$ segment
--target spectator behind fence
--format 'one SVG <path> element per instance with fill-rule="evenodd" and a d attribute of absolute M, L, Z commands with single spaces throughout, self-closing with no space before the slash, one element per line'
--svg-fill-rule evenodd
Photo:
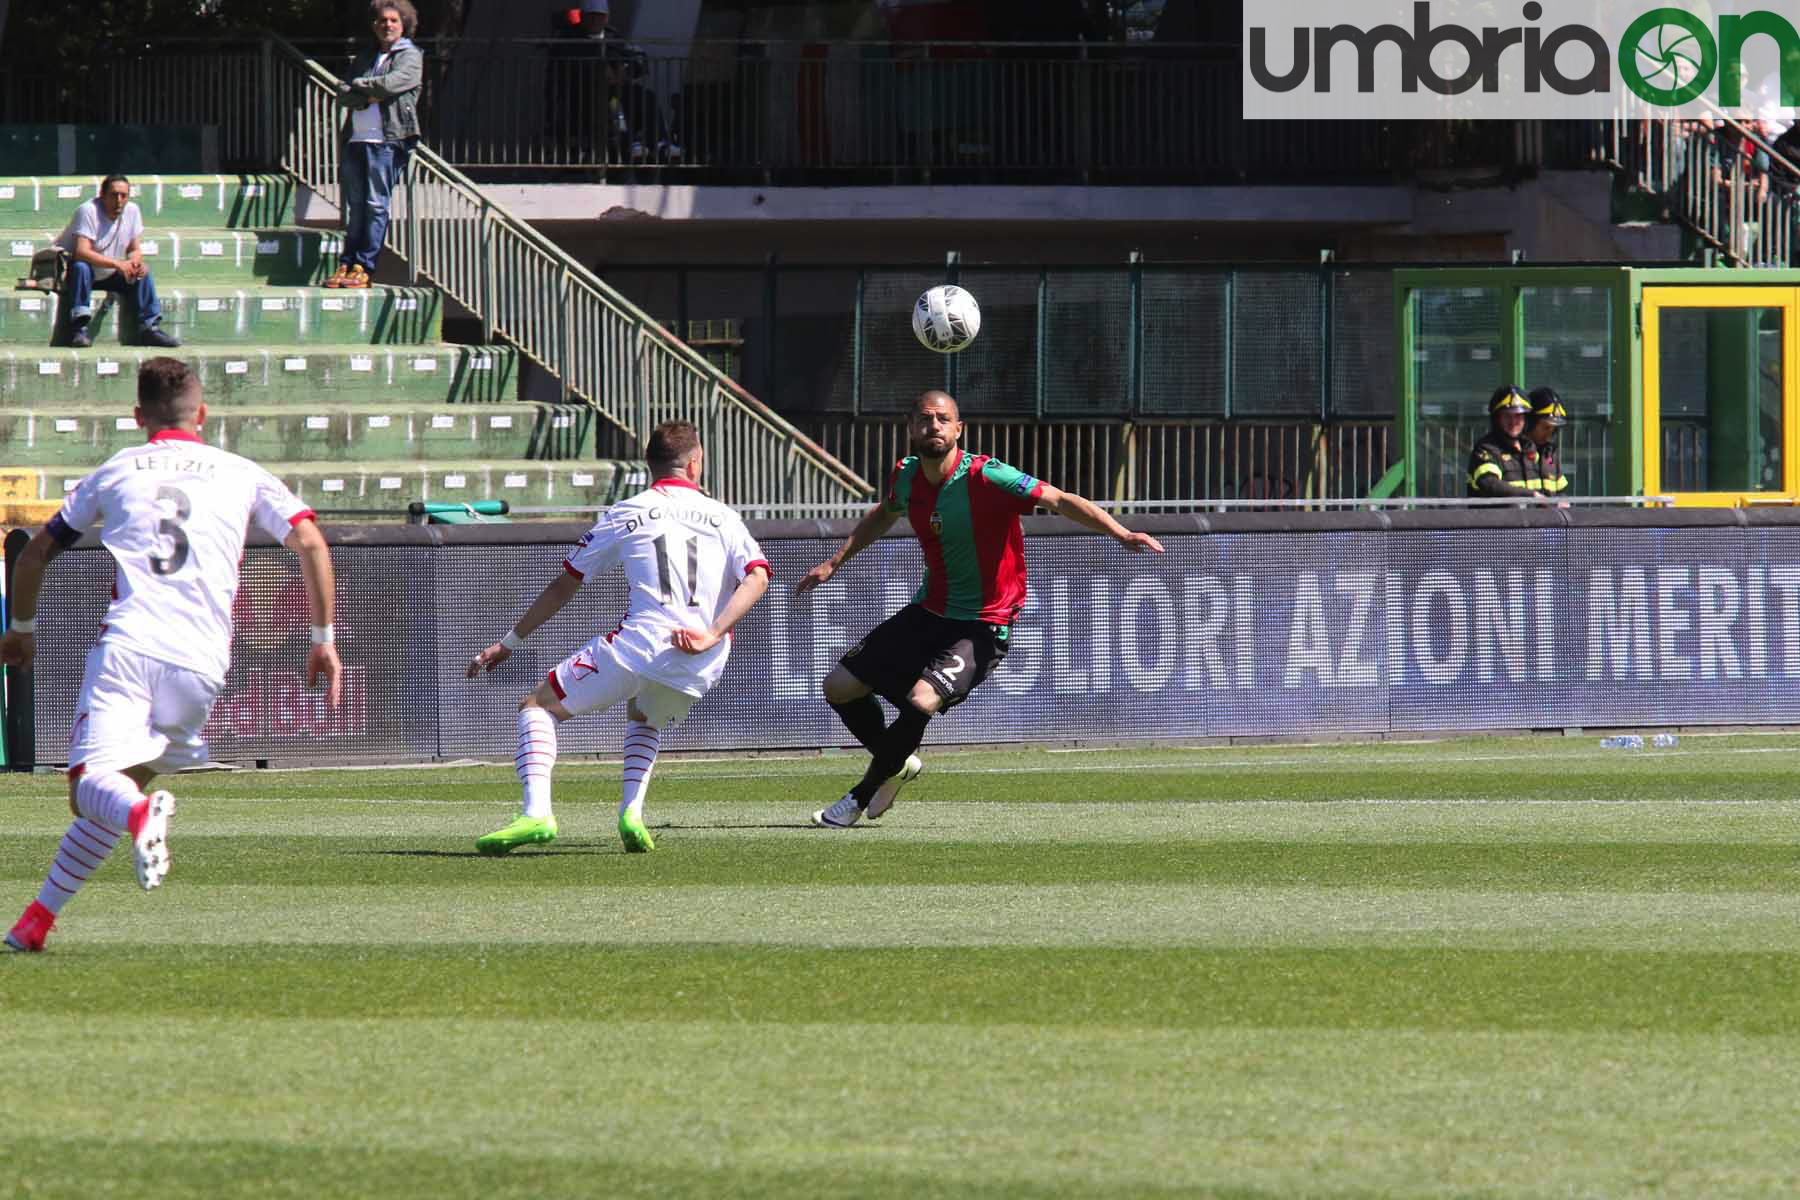
<path fill-rule="evenodd" d="M 368 288 L 388 228 L 390 201 L 420 136 L 418 101 L 422 80 L 422 53 L 409 39 L 417 24 L 417 14 L 410 0 L 375 0 L 370 5 L 374 46 L 355 61 L 350 82 L 339 85 L 339 103 L 347 110 L 341 127 L 340 188 L 346 225 L 342 262 L 325 287 Z"/>
<path fill-rule="evenodd" d="M 63 308 L 70 326 L 69 344 L 80 349 L 92 346 L 93 289 L 97 288 L 122 295 L 126 301 L 139 344 L 171 349 L 180 345 L 179 340 L 161 329 L 161 310 L 151 273 L 141 257 L 140 240 L 144 227 L 141 212 L 131 199 L 132 185 L 124 175 L 113 174 L 104 179 L 98 196 L 80 205 L 55 243 L 71 256 L 62 291 Z"/>
<path fill-rule="evenodd" d="M 609 49 L 606 65 L 610 151 L 610 162 L 640 164 L 651 160 L 666 161 L 679 158 L 680 152 L 669 137 L 658 97 L 643 80 L 648 71 L 646 55 L 635 46 Z"/>
<path fill-rule="evenodd" d="M 1570 486 L 1562 467 L 1557 450 L 1556 439 L 1560 430 L 1567 423 L 1567 413 L 1556 390 L 1548 386 L 1541 386 L 1528 393 L 1532 405 L 1527 433 L 1530 442 L 1526 462 L 1527 485 L 1547 497 L 1560 497 Z"/>
<path fill-rule="evenodd" d="M 1475 445 L 1470 456 L 1468 484 L 1470 497 L 1509 498 L 1538 501 L 1544 498 L 1528 486 L 1526 473 L 1527 453 L 1535 455 L 1536 449 L 1525 435 L 1526 417 L 1532 406 L 1526 394 L 1517 386 L 1501 385 L 1490 399 L 1491 428 Z"/>
<path fill-rule="evenodd" d="M 581 5 L 556 12 L 553 21 L 553 39 L 546 75 L 546 128 L 552 147 L 562 147 L 573 163 L 599 162 L 605 137 L 608 96 L 601 67 L 620 38 L 611 27 L 608 0 L 582 0 Z"/>

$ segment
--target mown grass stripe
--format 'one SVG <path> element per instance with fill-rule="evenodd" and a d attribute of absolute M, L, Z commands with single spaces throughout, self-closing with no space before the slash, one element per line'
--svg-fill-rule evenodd
<path fill-rule="evenodd" d="M 66 1081 L 34 1104 L 43 1129 L 80 1131 L 119 1155 L 114 1173 L 162 1196 L 139 1148 L 248 1145 L 249 1179 L 269 1179 L 291 1146 L 318 1156 L 424 1155 L 460 1159 L 583 1163 L 593 1174 L 582 1195 L 610 1195 L 609 1169 L 653 1164 L 667 1186 L 698 1188 L 727 1163 L 753 1187 L 769 1172 L 842 1179 L 902 1175 L 939 1181 L 944 1194 L 1080 1195 L 1180 1188 L 1192 1194 L 1585 1195 L 1771 1196 L 1794 1181 L 1790 1132 L 1800 1120 L 1800 1099 L 1780 1084 L 1800 1068 L 1800 1055 L 1769 1039 L 1709 1036 L 1369 1033 L 1305 1030 L 1135 1031 L 886 1024 L 878 996 L 824 1020 L 797 1024 L 673 1023 L 616 1018 L 655 999 L 589 989 L 564 996 L 576 1019 L 512 1022 L 388 1020 L 251 1021 L 221 1030 L 202 1020 L 162 1019 L 148 1038 L 141 1017 L 65 1018 L 38 1023 L 44 1044 L 0 1046 L 0 1071 L 64 1066 Z M 219 1195 L 257 1194 L 218 1176 Z M 403 1196 L 433 1193 L 389 1175 Z M 163 1157 L 158 1164 L 189 1178 L 191 1169 Z M 378 1195 L 349 1181 L 338 1194 Z"/>
<path fill-rule="evenodd" d="M 1416 892 L 1381 889 L 1104 884 L 1062 885 L 862 885 L 828 884 L 641 889 L 562 887 L 512 888 L 188 885 L 174 901 L 168 889 L 148 900 L 130 884 L 89 885 L 54 933 L 59 949 L 121 945 L 196 946 L 362 942 L 381 944 L 595 943 L 682 946 L 708 943 L 813 947 L 1042 946 L 1249 946 L 1730 950 L 1800 950 L 1800 915 L 1791 896 L 1769 894 Z"/>
<path fill-rule="evenodd" d="M 477 855 L 470 841 L 435 836 L 347 836 L 341 823 L 330 836 L 173 837 L 178 872 L 170 885 L 295 884 L 532 887 L 567 885 L 620 889 L 742 885 L 1176 884 L 1186 886 L 1290 886 L 1498 892 L 1587 891 L 1800 894 L 1800 855 L 1790 845 L 1730 843 L 1334 843 L 1165 840 L 1132 846 L 1076 840 L 1014 844 L 1001 841 L 897 842 L 881 831 L 815 832 L 799 838 L 759 835 L 688 840 L 681 829 L 654 824 L 663 853 L 628 857 L 610 832 L 602 839 L 575 835 L 498 860 Z M 0 837 L 0 879 L 35 884 L 55 847 L 40 838 Z"/>
<path fill-rule="evenodd" d="M 553 1019 L 579 1012 L 602 1018 L 649 1014 L 666 1021 L 805 1022 L 863 1014 L 897 1025 L 924 1024 L 1197 1029 L 1228 1027 L 1497 1031 L 1652 1031 L 1792 1037 L 1800 1033 L 1800 951 L 1764 952 L 1410 949 L 972 947 L 807 949 L 760 946 L 587 944 L 375 945 L 361 943 L 156 947 L 83 945 L 0 971 L 0 1006 L 14 1015 L 164 1014 L 234 1020 L 271 1017 Z"/>

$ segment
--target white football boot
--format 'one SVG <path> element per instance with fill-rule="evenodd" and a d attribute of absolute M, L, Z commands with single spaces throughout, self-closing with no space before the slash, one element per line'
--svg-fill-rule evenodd
<path fill-rule="evenodd" d="M 902 785 L 918 777 L 922 770 L 922 762 L 917 755 L 909 755 L 900 771 L 883 782 L 870 800 L 865 813 L 870 820 L 879 819 L 893 804 Z"/>
<path fill-rule="evenodd" d="M 821 827 L 842 829 L 852 827 L 862 817 L 862 810 L 857 804 L 854 793 L 847 792 L 841 799 L 829 807 L 813 813 L 812 818 L 814 824 Z"/>
<path fill-rule="evenodd" d="M 134 869 L 141 886 L 146 891 L 153 890 L 161 884 L 170 867 L 170 855 L 168 845 L 169 824 L 176 807 L 174 797 L 166 791 L 157 791 L 148 796 L 144 820 L 137 830 L 132 831 L 132 852 Z"/>

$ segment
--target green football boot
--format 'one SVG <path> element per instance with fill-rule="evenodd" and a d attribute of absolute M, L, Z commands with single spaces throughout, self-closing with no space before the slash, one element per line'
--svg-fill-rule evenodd
<path fill-rule="evenodd" d="M 652 851 L 655 847 L 653 839 L 642 821 L 641 816 L 628 812 L 621 814 L 618 826 L 621 839 L 628 853 L 643 853 Z"/>
<path fill-rule="evenodd" d="M 505 827 L 477 839 L 476 846 L 479 853 L 486 855 L 504 855 L 521 846 L 552 843 L 557 835 L 557 824 L 554 816 L 536 818 L 520 815 Z"/>

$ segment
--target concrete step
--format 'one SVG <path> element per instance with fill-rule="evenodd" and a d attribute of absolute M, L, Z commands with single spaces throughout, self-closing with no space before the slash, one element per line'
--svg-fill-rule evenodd
<path fill-rule="evenodd" d="M 160 291 L 175 287 L 213 282 L 291 286 L 312 286 L 322 283 L 335 269 L 342 250 L 342 236 L 336 232 L 293 228 L 248 229 L 210 228 L 184 228 L 150 225 L 139 245 Z M 0 281 L 25 277 L 33 254 L 50 246 L 61 231 L 57 229 L 0 231 L 0 257 L 13 268 L 0 267 Z"/>
<path fill-rule="evenodd" d="M 193 346 L 291 344 L 311 345 L 410 344 L 441 341 L 441 295 L 435 289 L 380 286 L 357 290 L 296 287 L 290 288 L 218 284 L 157 289 L 163 310 L 163 327 Z M 62 337 L 57 325 L 58 297 L 32 292 L 0 293 L 0 346 L 48 346 Z M 90 325 L 98 346 L 117 341 L 122 303 L 116 300 Z"/>
<path fill-rule="evenodd" d="M 321 405 L 308 412 L 292 407 L 210 407 L 202 434 L 211 443 L 261 462 L 326 463 L 421 461 L 449 464 L 465 460 L 567 460 L 592 452 L 592 410 L 523 404 L 448 406 L 439 405 L 369 406 Z M 91 469 L 121 449 L 141 444 L 145 436 L 131 414 L 51 405 L 28 409 L 0 408 L 0 445 L 11 460 L 42 467 Z"/>
<path fill-rule="evenodd" d="M 517 399 L 517 353 L 510 347 L 439 344 L 399 347 L 264 346 L 259 348 L 186 346 L 172 353 L 190 364 L 200 376 L 207 404 L 214 409 L 235 405 L 294 406 L 307 409 L 330 403 L 496 403 Z M 140 347 L 99 346 L 89 349 L 0 350 L 0 407 L 86 409 L 109 415 L 128 415 L 135 405 L 136 373 L 143 360 L 166 352 Z"/>
<path fill-rule="evenodd" d="M 146 226 L 261 228 L 281 227 L 293 223 L 294 186 L 286 177 L 270 175 L 132 175 L 133 199 L 140 207 Z M 78 205 L 96 196 L 102 175 L 0 177 L 0 230 L 62 230 Z"/>
<path fill-rule="evenodd" d="M 494 460 L 457 463 L 402 461 L 355 463 L 312 463 L 266 462 L 262 464 L 310 504 L 324 512 L 343 509 L 376 510 L 402 517 L 411 500 L 446 502 L 503 499 L 516 506 L 563 505 L 597 509 L 647 485 L 648 477 L 641 463 L 589 459 L 584 461 L 546 462 L 523 460 Z M 0 467 L 0 503 L 58 502 L 92 467 L 52 467 Z"/>

